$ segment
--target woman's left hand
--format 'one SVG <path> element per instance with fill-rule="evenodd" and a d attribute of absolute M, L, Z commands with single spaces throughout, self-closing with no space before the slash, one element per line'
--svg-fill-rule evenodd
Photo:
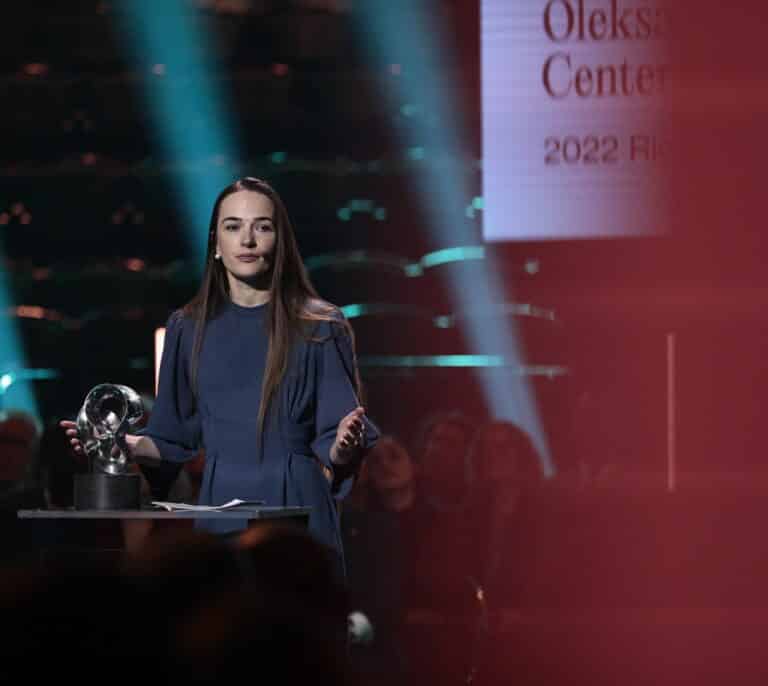
<path fill-rule="evenodd" d="M 358 456 L 365 444 L 365 427 L 363 419 L 365 412 L 364 407 L 357 407 L 340 421 L 337 431 L 336 438 L 331 448 L 330 453 L 332 462 L 339 464 L 346 464 Z"/>

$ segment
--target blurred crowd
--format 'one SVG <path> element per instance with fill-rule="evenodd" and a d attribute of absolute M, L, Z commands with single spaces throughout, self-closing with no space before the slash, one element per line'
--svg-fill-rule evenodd
<path fill-rule="evenodd" d="M 0 415 L 1 472 L 0 517 L 3 568 L 10 576 L 0 597 L 20 634 L 5 647 L 12 652 L 35 651 L 39 645 L 92 645 L 108 655 L 127 650 L 173 656 L 174 663 L 199 675 L 221 661 L 231 652 L 233 666 L 247 657 L 249 640 L 277 659 L 280 636 L 308 660 L 332 660 L 319 666 L 337 683 L 397 684 L 501 683 L 515 671 L 498 671 L 510 653 L 509 630 L 521 631 L 541 607 L 620 602 L 625 584 L 609 581 L 642 577 L 643 565 L 618 556 L 609 542 L 642 519 L 649 536 L 633 538 L 653 560 L 655 540 L 643 503 L 630 513 L 622 496 L 596 495 L 612 470 L 610 463 L 573 461 L 574 468 L 547 478 L 530 436 L 518 426 L 455 407 L 417 418 L 406 437 L 386 432 L 364 461 L 351 495 L 339 505 L 347 575 L 342 589 L 329 577 L 320 551 L 304 538 L 283 539 L 257 551 L 275 550 L 270 566 L 285 595 L 278 606 L 262 576 L 255 585 L 243 577 L 243 560 L 193 529 L 191 520 L 87 520 L 19 519 L 17 510 L 73 508 L 74 476 L 89 469 L 85 459 L 71 452 L 56 419 L 46 426 L 20 411 Z M 133 467 L 142 479 L 144 501 L 163 500 L 195 503 L 201 478 L 202 453 L 189 463 Z M 326 617 L 314 628 L 300 618 L 308 588 L 331 603 L 335 625 Z M 334 631 L 338 640 L 330 648 L 311 633 Z M 215 646 L 206 645 L 208 636 L 221 632 Z M 152 409 L 151 396 L 146 397 L 147 418 Z M 278 621 L 277 634 L 266 628 Z M 313 569 L 312 578 L 297 578 Z"/>
<path fill-rule="evenodd" d="M 462 642 L 462 649 L 440 663 L 450 683 L 473 668 L 470 646 L 484 637 L 494 617 L 487 607 L 515 604 L 515 584 L 499 577 L 501 549 L 508 554 L 526 517 L 526 501 L 542 482 L 538 459 L 526 434 L 510 423 L 495 421 L 479 422 L 457 410 L 426 417 L 413 444 L 386 434 L 365 461 L 351 496 L 340 505 L 348 576 L 344 589 L 325 575 L 321 552 L 299 537 L 270 542 L 276 556 L 269 564 L 280 583 L 289 584 L 292 574 L 307 574 L 314 563 L 313 578 L 293 579 L 302 593 L 314 586 L 337 622 L 356 613 L 367 625 L 338 663 L 322 665 L 329 674 L 349 663 L 365 683 L 403 683 L 437 674 L 432 650 L 408 635 L 409 627 L 459 625 L 445 640 Z M 307 603 L 294 596 L 276 605 L 271 591 L 265 595 L 262 578 L 251 595 L 243 595 L 243 561 L 187 526 L 190 522 L 19 520 L 17 510 L 72 508 L 73 478 L 88 468 L 83 458 L 72 453 L 56 421 L 44 427 L 21 411 L 0 416 L 3 557 L 14 591 L 2 599 L 9 617 L 18 612 L 20 633 L 11 647 L 18 652 L 34 651 L 41 642 L 91 644 L 105 652 L 160 647 L 191 667 L 210 647 L 196 631 L 226 632 L 234 654 L 247 651 L 248 635 L 275 649 L 264 623 L 274 625 L 275 613 L 286 613 L 281 620 L 292 642 L 309 640 L 301 634 L 313 629 L 297 616 Z M 141 469 L 145 500 L 195 501 L 203 455 L 189 463 Z M 129 556 L 82 556 L 88 540 L 128 551 Z M 101 616 L 105 605 L 93 599 L 109 597 L 109 617 Z M 199 585 L 200 575 L 212 591 L 207 600 Z M 39 564 L 42 549 L 56 552 Z M 142 637 L 141 648 L 136 647 L 137 630 Z M 212 653 L 210 665 L 223 657 Z M 168 646 L 171 634 L 180 644 Z M 258 545 L 259 556 L 268 549 Z"/>
<path fill-rule="evenodd" d="M 165 532 L 149 540 L 140 551 L 118 557 L 57 557 L 40 566 L 14 564 L 1 570 L 0 607 L 6 629 L 0 651 L 4 656 L 21 658 L 25 676 L 51 669 L 40 656 L 55 657 L 58 668 L 72 668 L 78 679 L 103 681 L 105 674 L 119 670 L 120 677 L 178 679 L 184 683 L 205 683 L 244 676 L 277 678 L 287 684 L 314 683 L 340 685 L 360 683 L 348 658 L 346 597 L 324 548 L 297 527 L 267 525 L 246 543 L 214 537 L 197 530 Z"/>
<path fill-rule="evenodd" d="M 27 658 L 18 665 L 26 676 L 46 665 L 28 660 L 43 655 L 56 656 L 58 666 L 74 667 L 80 679 L 100 678 L 118 664 L 121 676 L 145 678 L 149 674 L 196 684 L 248 674 L 279 679 L 282 683 L 359 684 L 350 658 L 349 608 L 346 588 L 338 577 L 335 560 L 306 531 L 291 525 L 266 522 L 238 537 L 215 537 L 192 527 L 192 521 L 19 519 L 18 510 L 53 510 L 73 508 L 74 476 L 87 470 L 84 460 L 69 450 L 66 436 L 55 422 L 45 428 L 24 412 L 8 412 L 0 416 L 1 485 L 0 498 L 0 610 L 5 630 L 0 655 Z M 142 474 L 146 500 L 158 497 L 194 503 L 200 478 L 198 459 L 180 467 L 159 467 Z M 139 661 L 141 657 L 159 658 L 151 663 Z M 109 658 L 130 658 L 112 664 Z"/>
<path fill-rule="evenodd" d="M 485 641 L 490 640 L 501 609 L 519 607 L 522 586 L 513 561 L 520 558 L 532 502 L 544 483 L 539 460 L 528 435 L 512 423 L 492 420 L 479 421 L 456 409 L 425 418 L 411 447 L 394 435 L 385 435 L 366 460 L 351 498 L 344 505 L 342 521 L 349 572 L 351 601 L 371 618 L 377 636 L 373 647 L 361 655 L 361 663 L 370 683 L 464 683 L 473 676 Z"/>

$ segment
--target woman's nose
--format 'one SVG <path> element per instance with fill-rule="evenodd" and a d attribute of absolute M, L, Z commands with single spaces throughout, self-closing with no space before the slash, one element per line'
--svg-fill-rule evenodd
<path fill-rule="evenodd" d="M 249 227 L 241 232 L 241 244 L 245 246 L 252 246 L 256 244 L 256 233 L 254 229 Z"/>

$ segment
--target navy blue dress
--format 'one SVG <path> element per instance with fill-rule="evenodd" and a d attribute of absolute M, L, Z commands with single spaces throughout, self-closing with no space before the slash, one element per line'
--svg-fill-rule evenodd
<path fill-rule="evenodd" d="M 340 420 L 359 404 L 354 388 L 354 357 L 349 336 L 338 322 L 317 322 L 311 340 L 300 340 L 291 351 L 286 374 L 267 418 L 259 451 L 257 424 L 268 343 L 268 304 L 247 308 L 230 302 L 206 326 L 199 362 L 197 401 L 193 396 L 190 380 L 190 365 L 195 323 L 176 312 L 168 319 L 161 363 L 157 397 L 147 425 L 140 433 L 153 439 L 163 459 L 179 462 L 192 459 L 202 447 L 206 458 L 198 504 L 220 505 L 234 498 L 264 501 L 267 506 L 310 506 L 309 528 L 311 535 L 343 557 L 336 500 L 344 498 L 351 489 L 355 470 L 335 469 L 333 483 L 324 475 L 322 464 L 334 469 L 329 455 Z M 198 520 L 197 525 L 221 534 L 245 528 L 246 520 Z M 366 444 L 373 447 L 380 432 L 366 417 Z"/>

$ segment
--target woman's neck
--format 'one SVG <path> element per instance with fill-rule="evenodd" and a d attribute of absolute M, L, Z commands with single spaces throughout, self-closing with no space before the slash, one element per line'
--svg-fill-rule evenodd
<path fill-rule="evenodd" d="M 229 285 L 229 293 L 231 301 L 237 305 L 245 307 L 252 307 L 264 304 L 270 300 L 270 291 L 268 287 L 263 287 L 245 282 L 228 275 Z"/>

